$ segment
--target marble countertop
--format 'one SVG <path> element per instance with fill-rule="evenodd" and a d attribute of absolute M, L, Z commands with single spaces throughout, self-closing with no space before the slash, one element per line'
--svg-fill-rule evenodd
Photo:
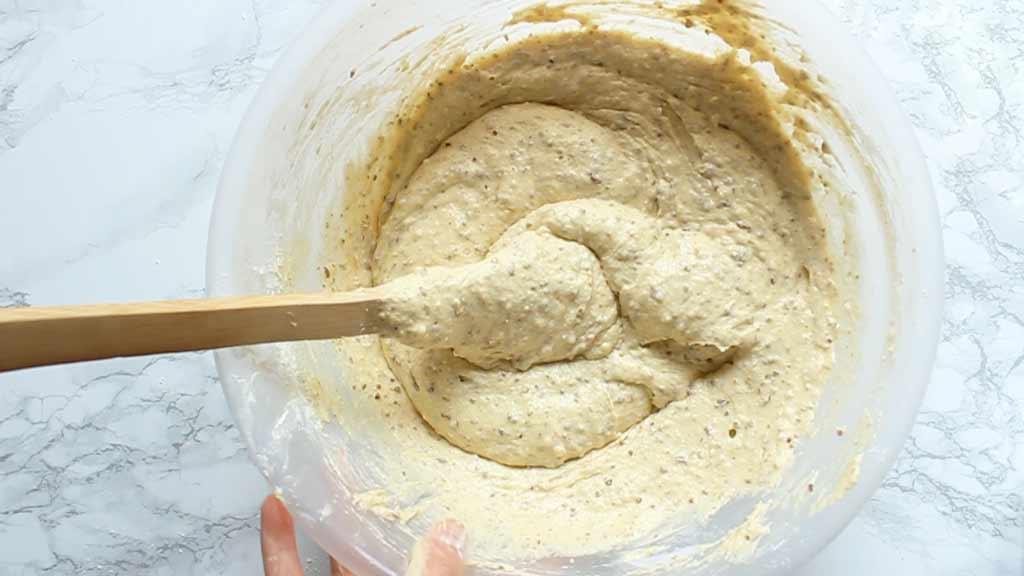
<path fill-rule="evenodd" d="M 247 0 L 131 2 L 108 0 L 0 0 L 0 290 L 0 307 L 201 296 L 207 227 L 220 168 L 243 112 L 276 57 L 325 0 Z M 1024 574 L 1024 52 L 1024 4 L 1019 0 L 827 0 L 828 4 L 863 42 L 893 87 L 917 130 L 937 191 L 948 260 L 945 321 L 932 381 L 911 439 L 883 485 L 847 530 L 799 575 L 899 574 L 913 576 Z M 0 574 L 215 573 L 260 574 L 257 505 L 268 489 L 245 452 L 219 388 L 211 355 L 203 353 L 101 362 L 0 375 Z"/>

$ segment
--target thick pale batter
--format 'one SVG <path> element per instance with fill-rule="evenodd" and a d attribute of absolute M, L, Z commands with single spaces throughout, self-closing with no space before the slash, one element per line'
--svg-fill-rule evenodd
<path fill-rule="evenodd" d="M 656 409 L 685 398 L 693 382 L 755 347 L 758 330 L 780 310 L 768 303 L 791 303 L 764 263 L 736 250 L 729 239 L 716 240 L 699 231 L 686 231 L 615 201 L 588 199 L 547 204 L 506 230 L 481 262 L 457 267 L 431 267 L 414 272 L 381 287 L 390 304 L 384 312 L 394 329 L 390 336 L 417 348 L 430 351 L 411 372 L 407 390 L 422 415 L 438 433 L 465 450 L 511 465 L 554 467 L 604 445 Z M 568 115 L 565 111 L 523 103 L 494 114 L 514 122 L 522 114 Z M 599 413 L 590 402 L 565 402 L 566 393 L 613 400 Z M 525 398 L 547 409 L 521 411 Z"/>
<path fill-rule="evenodd" d="M 770 486 L 789 462 L 797 439 L 810 429 L 821 388 L 831 369 L 837 287 L 813 199 L 830 187 L 826 152 L 801 115 L 828 109 L 808 80 L 777 62 L 773 71 L 752 35 L 741 50 L 731 42 L 756 28 L 756 17 L 722 1 L 658 14 L 677 23 L 679 37 L 670 43 L 575 14 L 582 26 L 553 28 L 460 59 L 407 101 L 400 116 L 382 134 L 378 160 L 353 172 L 349 182 L 389 192 L 383 205 L 350 191 L 345 200 L 346 233 L 331 282 L 336 289 L 386 283 L 395 303 L 385 313 L 395 326 L 390 338 L 340 343 L 352 392 L 368 399 L 364 410 L 386 425 L 387 448 L 402 458 L 381 460 L 381 476 L 392 480 L 373 500 L 393 508 L 418 507 L 430 518 L 453 517 L 465 523 L 477 558 L 531 558 L 608 550 L 639 541 L 653 542 L 676 526 L 709 516 L 731 498 Z M 533 24 L 562 20 L 571 14 L 547 8 L 520 15 Z"/>

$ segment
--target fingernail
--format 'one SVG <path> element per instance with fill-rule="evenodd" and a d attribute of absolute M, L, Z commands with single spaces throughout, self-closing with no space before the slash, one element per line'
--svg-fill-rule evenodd
<path fill-rule="evenodd" d="M 435 539 L 449 546 L 461 555 L 466 542 L 466 535 L 465 528 L 459 523 L 452 519 L 447 519 L 438 524 L 433 530 Z"/>

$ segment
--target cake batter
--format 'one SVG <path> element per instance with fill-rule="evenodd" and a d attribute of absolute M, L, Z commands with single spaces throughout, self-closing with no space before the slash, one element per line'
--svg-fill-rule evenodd
<path fill-rule="evenodd" d="M 814 199 L 829 188 L 827 153 L 802 114 L 827 109 L 809 79 L 755 60 L 758 44 L 734 45 L 739 30 L 756 30 L 757 18 L 730 3 L 714 2 L 661 15 L 678 24 L 672 43 L 583 15 L 550 9 L 522 12 L 520 22 L 549 23 L 573 18 L 579 25 L 553 27 L 462 57 L 407 99 L 398 118 L 382 132 L 378 157 L 351 177 L 388 191 L 383 205 L 350 191 L 345 200 L 346 230 L 331 287 L 339 289 L 381 284 L 393 300 L 385 314 L 395 328 L 384 336 L 339 343 L 353 393 L 367 400 L 362 411 L 384 426 L 388 450 L 402 456 L 379 462 L 386 487 L 371 500 L 381 507 L 416 507 L 430 518 L 454 517 L 465 524 L 476 558 L 530 558 L 598 552 L 658 539 L 679 524 L 705 518 L 729 500 L 770 486 L 790 462 L 796 441 L 810 430 L 818 397 L 831 369 L 838 287 Z"/>

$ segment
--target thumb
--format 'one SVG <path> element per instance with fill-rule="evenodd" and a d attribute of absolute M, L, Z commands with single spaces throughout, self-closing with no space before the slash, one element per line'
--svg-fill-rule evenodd
<path fill-rule="evenodd" d="M 464 572 L 463 552 L 466 540 L 464 527 L 456 521 L 449 519 L 434 526 L 423 539 L 417 542 L 410 557 L 409 564 L 406 576 L 463 576 Z"/>

